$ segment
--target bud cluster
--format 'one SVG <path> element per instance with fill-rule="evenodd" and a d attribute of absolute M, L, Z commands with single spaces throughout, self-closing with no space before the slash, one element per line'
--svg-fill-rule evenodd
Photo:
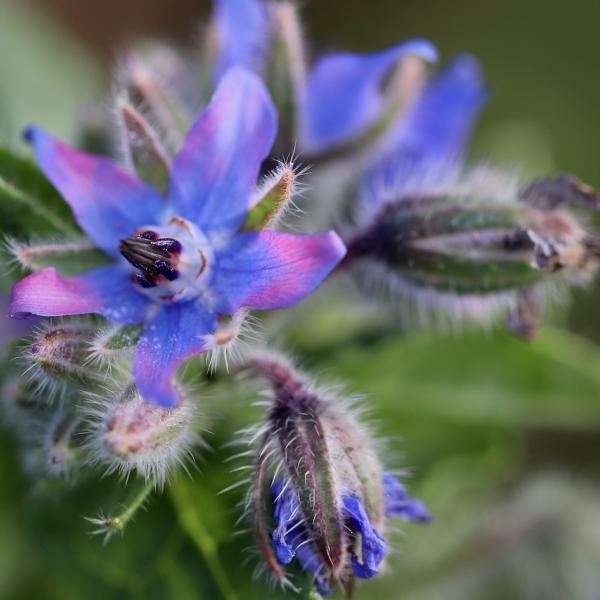
<path fill-rule="evenodd" d="M 320 594 L 328 595 L 336 584 L 349 596 L 352 592 L 355 577 L 370 578 L 379 573 L 388 550 L 386 535 L 386 519 L 394 514 L 413 521 L 427 522 L 430 518 L 423 504 L 418 500 L 408 498 L 405 490 L 395 476 L 383 470 L 367 430 L 355 418 L 348 404 L 330 393 L 320 391 L 292 368 L 286 360 L 272 355 L 254 356 L 247 364 L 249 371 L 266 379 L 274 392 L 266 423 L 251 437 L 259 441 L 252 489 L 248 496 L 247 511 L 253 515 L 259 549 L 265 565 L 281 584 L 293 587 L 288 567 L 295 558 L 303 570 L 311 574 Z"/>
<path fill-rule="evenodd" d="M 74 318 L 60 321 L 47 321 L 35 329 L 30 340 L 15 348 L 19 355 L 17 363 L 25 363 L 27 378 L 7 375 L 1 389 L 3 419 L 22 440 L 25 466 L 33 475 L 44 477 L 59 477 L 72 476 L 96 465 L 108 472 L 117 471 L 126 476 L 134 472 L 156 485 L 162 485 L 170 471 L 187 460 L 193 448 L 200 443 L 198 416 L 195 397 L 181 390 L 179 405 L 169 410 L 145 402 L 131 383 L 130 368 L 133 347 L 139 336 L 139 327 L 122 326 L 99 330 L 95 322 L 88 319 Z M 231 344 L 238 332 L 234 327 L 227 337 Z M 13 357 L 9 356 L 7 365 L 11 364 Z"/>

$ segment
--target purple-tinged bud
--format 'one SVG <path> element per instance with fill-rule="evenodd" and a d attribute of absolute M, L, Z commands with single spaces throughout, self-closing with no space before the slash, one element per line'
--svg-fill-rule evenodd
<path fill-rule="evenodd" d="M 108 472 L 120 471 L 126 477 L 133 470 L 146 479 L 156 481 L 157 485 L 162 485 L 171 470 L 184 462 L 190 454 L 192 446 L 198 444 L 200 440 L 196 431 L 197 421 L 195 404 L 187 394 L 181 391 L 179 403 L 173 409 L 165 409 L 157 405 L 146 402 L 137 391 L 133 385 L 129 385 L 115 400 L 97 400 L 97 405 L 90 413 L 90 419 L 93 424 L 88 446 L 93 462 L 105 466 Z"/>
<path fill-rule="evenodd" d="M 351 413 L 347 404 L 329 394 L 321 392 L 296 373 L 288 363 L 274 356 L 259 356 L 248 361 L 249 370 L 268 379 L 273 391 L 273 398 L 266 422 L 254 437 L 260 441 L 253 487 L 248 498 L 248 509 L 253 513 L 260 552 L 267 567 L 282 584 L 293 587 L 286 568 L 295 558 L 303 569 L 313 575 L 319 594 L 328 595 L 336 584 L 349 596 L 353 588 L 355 577 L 370 578 L 379 572 L 388 549 L 385 539 L 386 517 L 397 515 L 411 521 L 428 522 L 429 516 L 421 501 L 408 498 L 404 489 L 394 476 L 383 471 L 368 434 Z"/>
<path fill-rule="evenodd" d="M 526 313 L 534 304 L 523 305 L 523 296 L 540 296 L 539 289 L 551 291 L 560 283 L 574 284 L 588 279 L 598 265 L 599 249 L 598 238 L 589 234 L 566 208 L 571 203 L 590 205 L 592 193 L 579 185 L 575 190 L 572 178 L 533 183 L 521 195 L 515 190 L 493 190 L 488 177 L 486 186 L 466 178 L 467 183 L 450 182 L 446 191 L 440 188 L 421 192 L 400 193 L 375 202 L 379 207 L 364 223 L 349 242 L 345 265 L 354 265 L 357 280 L 371 291 L 379 289 L 411 317 L 417 312 L 418 316 L 441 315 L 460 320 L 467 319 L 488 325 L 499 310 Z M 532 336 L 534 320 L 530 317 L 531 326 L 524 326 L 524 337 Z M 521 328 L 511 316 L 511 330 L 516 331 Z"/>
<path fill-rule="evenodd" d="M 72 386 L 80 387 L 81 385 L 100 380 L 102 374 L 88 364 L 88 351 L 89 343 L 95 333 L 95 327 L 90 321 L 82 319 L 76 319 L 62 322 L 50 321 L 45 322 L 34 332 L 31 343 L 27 345 L 21 358 L 27 367 L 26 374 L 36 389 L 36 393 L 44 396 L 49 400 L 62 395 Z"/>

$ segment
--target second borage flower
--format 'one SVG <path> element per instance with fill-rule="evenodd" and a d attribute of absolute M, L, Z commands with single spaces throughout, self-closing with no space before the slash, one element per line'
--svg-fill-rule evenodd
<path fill-rule="evenodd" d="M 188 356 L 204 352 L 221 316 L 232 315 L 243 306 L 262 310 L 289 307 L 313 292 L 346 253 L 343 244 L 334 232 L 304 235 L 293 235 L 268 231 L 242 231 L 263 161 L 270 151 L 276 132 L 277 113 L 260 79 L 242 68 L 234 68 L 223 77 L 212 100 L 191 129 L 182 148 L 171 165 L 168 192 L 166 197 L 110 160 L 82 153 L 60 142 L 41 129 L 32 127 L 25 133 L 41 169 L 73 209 L 77 221 L 94 243 L 116 262 L 76 277 L 64 278 L 52 267 L 38 270 L 14 286 L 10 310 L 12 317 L 32 315 L 53 316 L 96 313 L 116 323 L 145 323 L 133 362 L 133 372 L 139 391 L 146 400 L 168 407 L 176 405 L 178 396 L 172 382 L 177 368 Z"/>

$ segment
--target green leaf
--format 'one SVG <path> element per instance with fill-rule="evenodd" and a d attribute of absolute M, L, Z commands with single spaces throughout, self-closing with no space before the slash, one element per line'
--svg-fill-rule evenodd
<path fill-rule="evenodd" d="M 3 232 L 21 234 L 34 230 L 38 233 L 54 233 L 58 232 L 68 234 L 81 233 L 69 207 L 36 166 L 30 161 L 14 154 L 4 148 L 0 148 L 0 217 Z"/>

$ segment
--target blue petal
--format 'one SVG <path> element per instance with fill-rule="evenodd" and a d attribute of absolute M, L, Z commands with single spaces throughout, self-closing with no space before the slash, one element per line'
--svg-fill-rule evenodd
<path fill-rule="evenodd" d="M 419 192 L 419 177 L 429 185 L 445 180 L 460 161 L 473 124 L 487 97 L 479 64 L 472 56 L 463 55 L 456 58 L 428 84 L 420 97 L 391 134 L 386 149 L 365 178 L 367 186 L 375 190 L 375 197 L 369 200 L 374 205 L 378 204 L 377 190 L 389 188 L 402 192 L 402 186 L 410 186 L 409 192 Z"/>
<path fill-rule="evenodd" d="M 280 480 L 275 480 L 272 485 L 271 489 L 275 506 L 274 513 L 274 517 L 276 526 L 272 536 L 272 544 L 279 564 L 286 565 L 292 561 L 295 555 L 295 549 L 290 543 L 288 532 L 298 521 L 302 516 L 297 498 L 290 486 L 284 489 L 284 483 Z"/>
<path fill-rule="evenodd" d="M 275 479 L 271 487 L 274 504 L 274 516 L 276 527 L 272 535 L 272 544 L 279 564 L 286 566 L 296 557 L 302 569 L 314 575 L 314 582 L 320 594 L 324 596 L 331 594 L 331 586 L 328 576 L 328 572 L 321 559 L 306 535 L 306 530 L 301 522 L 304 517 L 297 496 L 291 486 L 285 487 L 283 480 Z"/>
<path fill-rule="evenodd" d="M 300 542 L 296 544 L 296 557 L 304 571 L 314 574 L 314 583 L 318 591 L 322 596 L 326 596 L 330 594 L 332 590 L 328 569 L 324 567 L 322 560 L 314 549 L 311 543 L 302 543 Z"/>
<path fill-rule="evenodd" d="M 267 310 L 288 307 L 300 301 L 315 290 L 345 255 L 345 247 L 335 232 L 298 235 L 269 231 L 239 233 L 218 256 L 218 263 L 213 284 L 217 297 L 217 307 L 220 312 L 230 314 L 245 306 L 261 310 Z"/>
<path fill-rule="evenodd" d="M 173 385 L 173 379 L 179 365 L 188 357 L 206 351 L 205 335 L 214 331 L 217 316 L 207 311 L 199 302 L 190 301 L 186 303 L 178 303 L 162 306 L 156 315 L 146 323 L 135 354 L 132 371 L 139 391 L 144 399 L 152 403 L 168 408 L 175 406 L 178 402 L 178 394 Z"/>
<path fill-rule="evenodd" d="M 270 28 L 269 15 L 263 0 L 215 0 L 215 4 L 213 16 L 213 25 L 216 36 L 217 50 L 215 69 L 215 76 L 218 81 L 228 69 L 237 65 L 253 70 L 260 71 L 264 62 L 270 35 Z"/>
<path fill-rule="evenodd" d="M 416 54 L 429 61 L 436 60 L 436 51 L 432 44 L 424 40 L 416 39 L 398 45 L 381 52 L 370 54 L 359 54 L 343 53 L 327 55 L 318 61 L 309 75 L 304 92 L 302 111 L 302 142 L 311 151 L 322 151 L 346 142 L 362 133 L 371 126 L 380 114 L 383 102 L 380 88 L 385 77 L 397 62 L 409 54 Z"/>
<path fill-rule="evenodd" d="M 382 478 L 383 498 L 385 516 L 398 516 L 402 517 L 406 520 L 427 523 L 431 521 L 431 517 L 424 504 L 421 500 L 413 498 L 409 498 L 404 487 L 396 478 L 392 473 L 385 473 Z"/>
<path fill-rule="evenodd" d="M 257 76 L 242 68 L 233 68 L 223 77 L 210 103 L 193 126 L 186 139 L 182 150 L 173 162 L 169 196 L 178 214 L 200 225 L 205 233 L 232 233 L 238 229 L 246 214 L 251 196 L 255 188 L 261 164 L 268 154 L 275 138 L 277 119 L 276 111 L 264 85 Z"/>
<path fill-rule="evenodd" d="M 68 146 L 39 128 L 31 127 L 25 133 L 25 138 L 32 146 L 36 160 L 42 171 L 71 207 L 78 222 L 91 239 L 110 256 L 121 257 L 118 248 L 119 240 L 128 237 L 140 226 L 158 224 L 167 204 L 157 192 L 135 177 L 126 172 L 116 163 L 108 159 L 81 152 Z"/>
<path fill-rule="evenodd" d="M 362 562 L 355 556 L 352 557 L 352 562 L 354 573 L 361 578 L 369 578 L 378 573 L 378 569 L 387 552 L 387 545 L 379 532 L 372 526 L 364 509 L 359 499 L 353 496 L 344 496 L 342 500 L 342 504 L 345 515 L 348 520 L 354 532 L 360 534 Z"/>

